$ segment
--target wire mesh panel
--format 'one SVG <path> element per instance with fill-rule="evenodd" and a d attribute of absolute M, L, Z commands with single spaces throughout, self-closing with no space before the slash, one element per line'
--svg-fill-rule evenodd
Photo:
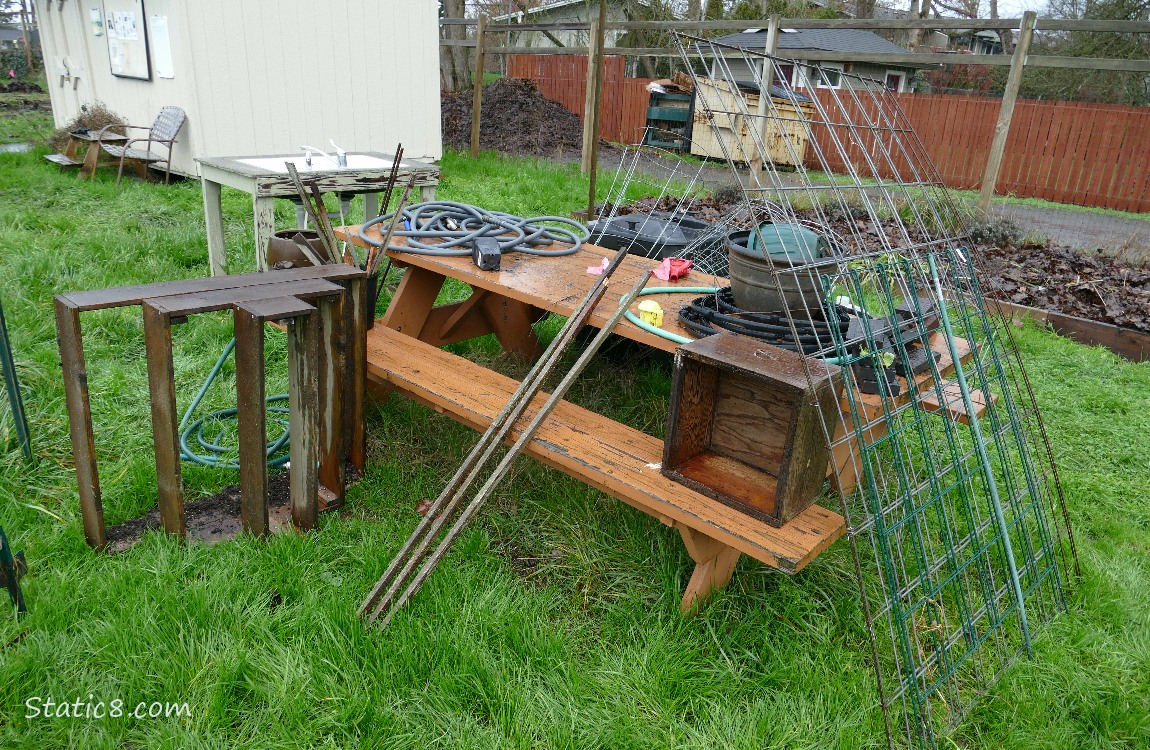
<path fill-rule="evenodd" d="M 803 353 L 810 381 L 837 378 L 838 408 L 820 412 L 832 456 L 828 473 L 848 523 L 890 739 L 933 748 L 937 731 L 958 718 L 1017 655 L 1031 652 L 1036 630 L 1065 607 L 1064 585 L 1075 561 L 1057 474 L 1010 327 L 989 311 L 979 284 L 964 211 L 952 200 L 896 97 L 880 82 L 809 66 L 683 35 L 679 42 L 685 64 L 695 72 L 697 129 L 702 117 L 742 193 L 738 224 L 743 231 L 728 236 L 730 287 L 714 295 L 716 309 L 735 308 L 722 317 L 761 322 L 765 316 L 790 332 L 768 341 Z M 797 68 L 818 95 L 804 96 L 774 83 L 792 80 Z"/>

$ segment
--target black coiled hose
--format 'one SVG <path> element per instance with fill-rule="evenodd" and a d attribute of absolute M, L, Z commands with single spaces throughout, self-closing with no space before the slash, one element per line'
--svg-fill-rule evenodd
<path fill-rule="evenodd" d="M 715 334 L 721 329 L 759 339 L 780 347 L 808 354 L 824 351 L 835 344 L 832 326 L 838 329 L 840 337 L 845 336 L 849 323 L 849 317 L 842 311 L 836 309 L 837 321 L 793 319 L 778 313 L 753 312 L 741 310 L 734 303 L 731 288 L 726 286 L 714 294 L 697 298 L 679 311 L 682 324 L 699 338 Z"/>
<path fill-rule="evenodd" d="M 520 217 L 512 214 L 488 210 L 477 206 L 449 201 L 431 201 L 408 206 L 402 211 L 403 226 L 395 231 L 393 236 L 406 239 L 403 245 L 391 244 L 387 250 L 441 256 L 464 256 L 472 254 L 470 242 L 481 237 L 490 237 L 498 240 L 501 252 L 520 252 L 544 256 L 564 256 L 576 252 L 588 237 L 587 229 L 572 219 L 555 216 Z M 359 238 L 369 245 L 379 248 L 381 241 L 366 236 L 366 229 L 392 220 L 393 212 L 375 218 L 360 227 Z M 556 242 L 569 243 L 569 248 L 545 249 Z"/>

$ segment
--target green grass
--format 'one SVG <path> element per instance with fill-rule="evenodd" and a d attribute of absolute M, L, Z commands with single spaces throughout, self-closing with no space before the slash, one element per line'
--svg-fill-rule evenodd
<path fill-rule="evenodd" d="M 3 92 L 0 96 L 0 144 L 9 143 L 35 143 L 46 142 L 54 128 L 51 111 L 29 110 L 21 108 L 19 103 L 28 100 L 48 103 L 49 97 L 48 93 L 34 94 L 19 94 Z"/>
<path fill-rule="evenodd" d="M 51 306 L 53 293 L 208 274 L 199 185 L 154 186 L 129 180 L 118 190 L 110 172 L 89 184 L 44 163 L 41 152 L 0 155 L 0 279 L 38 459 L 23 463 L 6 407 L 0 406 L 0 523 L 32 566 L 24 585 L 30 613 L 21 622 L 0 615 L 0 747 L 76 747 L 879 748 L 885 743 L 848 546 L 840 541 L 802 573 L 789 578 L 744 558 L 729 588 L 692 620 L 677 611 L 691 563 L 672 529 L 560 473 L 523 459 L 475 526 L 386 633 L 365 629 L 353 612 L 416 521 L 415 503 L 438 491 L 476 438 L 472 431 L 399 397 L 370 410 L 368 474 L 351 490 L 348 507 L 306 535 L 182 547 L 156 533 L 125 555 L 98 555 L 85 546 L 78 514 Z M 1036 660 L 1017 665 L 942 746 L 969 748 L 1141 748 L 1150 745 L 1150 510 L 1144 490 L 1150 458 L 1150 365 L 1136 365 L 1028 327 L 1019 336 L 1053 438 L 1086 571 L 1068 611 L 1039 636 Z M 85 337 L 106 517 L 113 524 L 140 515 L 156 502 L 142 336 L 138 310 L 86 314 Z M 563 213 L 583 206 L 587 186 L 575 167 L 485 154 L 477 161 L 447 155 L 440 196 L 522 214 Z M 623 421 L 661 435 L 669 386 L 667 369 L 654 361 L 627 368 L 599 361 L 580 382 L 571 398 Z M 25 719 L 25 702 L 33 697 L 88 701 L 188 702 L 191 716 L 165 719 Z M 175 330 L 179 403 L 186 404 L 231 334 L 226 316 L 200 316 Z M 252 268 L 250 198 L 224 191 L 225 230 L 234 273 Z M 185 467 L 187 496 L 203 497 L 236 480 L 236 474 Z M 285 385 L 283 337 L 269 332 L 269 393 Z M 488 339 L 458 349 L 511 372 Z M 208 406 L 226 405 L 235 381 L 230 367 Z M 285 201 L 277 217 L 287 227 L 295 215 Z"/>

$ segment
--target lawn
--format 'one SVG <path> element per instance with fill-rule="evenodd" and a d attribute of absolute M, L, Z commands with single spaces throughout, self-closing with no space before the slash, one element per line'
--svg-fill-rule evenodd
<path fill-rule="evenodd" d="M 0 279 L 38 457 L 25 464 L 5 405 L 0 410 L 0 523 L 32 567 L 23 584 L 30 611 L 22 621 L 0 615 L 0 746 L 7 748 L 85 747 L 877 748 L 886 746 L 848 544 L 841 540 L 799 575 L 789 578 L 744 557 L 730 586 L 693 619 L 680 616 L 677 606 L 691 563 L 674 531 L 581 483 L 526 459 L 416 599 L 384 632 L 368 629 L 354 616 L 357 606 L 416 522 L 415 504 L 437 493 L 475 439 L 475 433 L 400 397 L 370 409 L 367 476 L 351 490 L 348 505 L 308 534 L 183 547 L 157 533 L 122 555 L 95 554 L 85 545 L 79 518 L 51 305 L 54 293 L 208 274 L 199 184 L 150 185 L 105 174 L 88 184 L 45 163 L 40 152 L 0 155 Z M 1018 334 L 1051 435 L 1077 535 L 1084 577 L 1073 585 L 1070 608 L 1038 636 L 1035 660 L 1019 662 L 940 745 L 958 748 L 1142 748 L 1150 746 L 1150 507 L 1144 490 L 1150 464 L 1150 364 L 1133 364 L 1031 327 Z M 156 499 L 141 324 L 137 309 L 90 313 L 84 323 L 106 518 L 111 525 L 143 514 Z M 484 154 L 478 162 L 448 154 L 440 196 L 522 214 L 564 213 L 585 204 L 586 186 L 576 167 Z M 670 377 L 664 361 L 595 363 L 571 399 L 655 434 L 662 432 Z M 200 316 L 175 330 L 177 393 L 185 406 L 231 335 L 229 318 Z M 187 703 L 184 715 L 155 718 L 26 717 L 46 700 L 86 704 Z M 233 272 L 250 270 L 251 208 L 247 195 L 224 191 L 225 228 Z M 236 481 L 236 473 L 186 467 L 187 496 L 207 496 Z M 269 394 L 286 386 L 283 336 L 269 332 Z M 505 369 L 492 342 L 481 339 L 459 350 Z M 209 399 L 212 408 L 228 405 L 235 373 L 228 367 Z M 278 223 L 288 226 L 295 215 L 284 201 Z"/>

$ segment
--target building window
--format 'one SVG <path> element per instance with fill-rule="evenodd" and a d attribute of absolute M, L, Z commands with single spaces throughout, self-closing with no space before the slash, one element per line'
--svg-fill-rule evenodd
<path fill-rule="evenodd" d="M 906 87 L 906 73 L 901 71 L 897 71 L 887 70 L 884 83 L 886 89 L 895 93 L 901 93 L 905 91 Z"/>
<path fill-rule="evenodd" d="M 794 83 L 794 65 L 790 64 L 782 64 L 776 63 L 773 67 L 773 77 L 772 84 L 788 90 L 792 90 Z M 763 65 L 761 63 L 759 68 L 760 76 L 762 80 Z"/>
<path fill-rule="evenodd" d="M 813 69 L 812 76 L 817 83 L 817 88 L 830 88 L 837 89 L 841 87 L 841 77 L 843 68 L 843 64 L 839 63 L 821 63 Z"/>

